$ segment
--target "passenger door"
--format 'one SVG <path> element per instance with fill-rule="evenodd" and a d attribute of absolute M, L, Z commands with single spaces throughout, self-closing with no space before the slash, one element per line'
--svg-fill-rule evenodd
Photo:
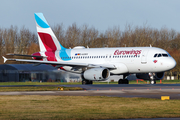
<path fill-rule="evenodd" d="M 141 59 L 141 64 L 147 64 L 147 60 L 148 50 L 143 50 L 142 56 Z"/>

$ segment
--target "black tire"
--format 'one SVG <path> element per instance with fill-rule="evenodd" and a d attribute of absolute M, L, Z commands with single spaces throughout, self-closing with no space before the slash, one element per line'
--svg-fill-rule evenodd
<path fill-rule="evenodd" d="M 83 80 L 82 83 L 82 85 L 91 84 L 93 84 L 93 81 L 85 80 Z"/>
<path fill-rule="evenodd" d="M 126 78 L 124 81 L 125 84 L 129 84 L 129 82 Z"/>
<path fill-rule="evenodd" d="M 84 79 L 82 82 L 82 85 L 86 85 L 87 83 L 86 79 L 85 81 Z"/>
<path fill-rule="evenodd" d="M 119 79 L 118 84 L 123 84 L 123 80 L 121 79 Z"/>
<path fill-rule="evenodd" d="M 89 84 L 93 84 L 93 81 L 89 81 Z"/>

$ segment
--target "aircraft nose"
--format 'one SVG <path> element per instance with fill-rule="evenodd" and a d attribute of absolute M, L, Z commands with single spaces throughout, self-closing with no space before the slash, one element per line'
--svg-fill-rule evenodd
<path fill-rule="evenodd" d="M 169 69 L 173 69 L 176 65 L 176 62 L 173 58 L 169 60 L 167 66 Z"/>

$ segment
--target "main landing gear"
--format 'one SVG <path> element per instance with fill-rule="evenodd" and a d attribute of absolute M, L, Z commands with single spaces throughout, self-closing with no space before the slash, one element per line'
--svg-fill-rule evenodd
<path fill-rule="evenodd" d="M 82 85 L 91 84 L 93 84 L 93 81 L 87 80 L 82 80 Z"/>
<path fill-rule="evenodd" d="M 119 79 L 118 84 L 129 84 L 128 78 L 127 80 L 126 77 L 128 75 L 123 75 L 123 79 Z"/>
<path fill-rule="evenodd" d="M 126 79 L 119 79 L 118 84 L 129 84 L 129 81 Z"/>

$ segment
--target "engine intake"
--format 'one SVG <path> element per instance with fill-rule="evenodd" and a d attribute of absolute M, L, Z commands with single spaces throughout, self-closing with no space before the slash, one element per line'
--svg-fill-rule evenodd
<path fill-rule="evenodd" d="M 99 81 L 108 79 L 110 75 L 110 73 L 108 69 L 106 68 L 92 68 L 90 69 L 89 69 L 85 71 L 84 72 L 82 75 L 83 78 L 87 80 Z"/>

